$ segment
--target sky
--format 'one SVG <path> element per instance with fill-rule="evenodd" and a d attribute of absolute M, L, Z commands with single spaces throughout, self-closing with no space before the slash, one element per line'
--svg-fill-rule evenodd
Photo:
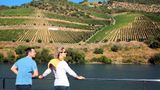
<path fill-rule="evenodd" d="M 70 0 L 68 1 L 72 1 L 76 3 L 82 2 L 84 0 Z"/>
<path fill-rule="evenodd" d="M 0 0 L 0 5 L 5 5 L 5 6 L 20 6 L 22 4 L 31 2 L 32 0 Z M 72 1 L 76 3 L 82 2 L 83 0 L 69 0 L 69 1 Z M 93 2 L 93 1 L 104 1 L 104 0 L 88 0 L 88 1 Z M 106 0 L 105 0 L 106 1 Z"/>
<path fill-rule="evenodd" d="M 0 5 L 11 6 L 20 6 L 22 4 L 27 3 L 33 1 L 31 0 L 0 0 Z"/>

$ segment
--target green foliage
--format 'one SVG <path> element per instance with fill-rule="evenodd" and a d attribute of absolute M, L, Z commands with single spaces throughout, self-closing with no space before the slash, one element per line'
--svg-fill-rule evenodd
<path fill-rule="evenodd" d="M 152 57 L 148 60 L 149 63 L 154 64 L 160 64 L 160 53 L 158 54 L 157 54 Z"/>
<path fill-rule="evenodd" d="M 51 31 L 50 29 L 50 34 L 52 39 L 53 37 L 54 42 L 67 43 L 77 43 L 83 40 L 85 40 L 89 38 L 92 34 L 93 33 L 95 32 L 82 32 L 84 31 L 80 32 L 79 30 L 79 32 L 71 31 L 61 31 L 63 30 L 55 31 Z"/>
<path fill-rule="evenodd" d="M 54 56 L 50 54 L 48 49 L 42 49 L 41 51 L 37 53 L 36 57 L 36 61 L 40 63 L 42 63 L 50 61 L 53 57 Z"/>
<path fill-rule="evenodd" d="M 111 51 L 116 52 L 120 49 L 119 48 L 117 45 L 113 45 L 111 48 Z"/>
<path fill-rule="evenodd" d="M 0 54 L 0 62 L 3 62 L 4 60 L 4 56 L 1 52 Z"/>
<path fill-rule="evenodd" d="M 137 17 L 141 15 L 142 14 L 132 13 L 125 13 L 127 14 L 119 15 L 115 16 L 114 18 L 116 22 L 115 25 L 111 25 L 103 27 L 100 31 L 95 34 L 90 40 L 89 38 L 89 42 L 94 42 L 98 41 L 98 42 L 105 38 L 106 37 L 106 33 L 108 30 L 112 31 L 113 30 L 117 30 L 119 28 L 126 26 L 130 23 L 134 21 L 135 17 Z"/>
<path fill-rule="evenodd" d="M 85 29 L 89 30 L 93 28 L 90 26 L 83 25 L 77 24 L 73 24 L 62 22 L 49 21 L 49 23 L 53 25 L 53 26 L 57 26 L 69 28 L 81 29 Z"/>
<path fill-rule="evenodd" d="M 112 62 L 113 61 L 105 56 L 102 56 L 98 58 L 92 58 L 92 60 L 90 61 L 97 62 L 101 62 L 105 64 L 111 64 Z"/>
<path fill-rule="evenodd" d="M 130 59 L 125 59 L 127 60 L 122 60 L 122 63 L 127 63 L 128 64 L 132 63 L 132 60 Z"/>
<path fill-rule="evenodd" d="M 42 43 L 42 39 L 41 41 L 39 38 L 38 43 Z"/>
<path fill-rule="evenodd" d="M 95 49 L 94 53 L 97 54 L 103 54 L 104 50 L 101 48 L 95 48 Z"/>
<path fill-rule="evenodd" d="M 149 47 L 152 48 L 160 48 L 160 36 L 159 38 L 160 35 L 156 36 L 158 37 L 150 36 L 148 40 L 145 41 L 146 45 L 147 43 Z"/>
<path fill-rule="evenodd" d="M 127 9 L 119 7 L 115 8 L 114 7 L 111 11 L 111 13 L 120 13 L 127 12 Z"/>
<path fill-rule="evenodd" d="M 15 40 L 15 41 L 19 38 L 21 34 L 23 34 L 25 30 L 0 30 L 0 41 L 11 41 Z"/>
<path fill-rule="evenodd" d="M 26 56 L 25 50 L 30 46 L 25 46 L 22 45 L 18 46 L 15 50 L 16 54 L 18 54 L 18 58 L 20 58 Z"/>
<path fill-rule="evenodd" d="M 152 20 L 158 22 L 160 22 L 160 14 L 158 13 L 143 13 L 143 14 Z"/>
<path fill-rule="evenodd" d="M 150 49 L 151 48 L 160 48 L 160 42 L 156 40 L 152 42 L 149 44 Z"/>
<path fill-rule="evenodd" d="M 5 10 L 10 8 L 7 6 L 1 5 L 0 8 L 0 10 Z"/>
<path fill-rule="evenodd" d="M 5 59 L 7 62 L 11 62 L 11 63 L 15 62 L 16 58 L 16 57 L 13 52 L 8 52 L 7 54 L 7 58 Z"/>
<path fill-rule="evenodd" d="M 68 63 L 79 64 L 84 64 L 86 62 L 85 58 L 85 54 L 77 51 L 77 50 L 70 48 L 66 51 L 68 52 L 67 55 L 66 60 Z"/>
<path fill-rule="evenodd" d="M 33 15 L 34 11 L 33 13 L 34 9 L 32 8 L 14 8 L 10 9 L 6 9 L 0 10 L 0 16 L 29 16 Z"/>
<path fill-rule="evenodd" d="M 30 40 L 28 39 L 24 40 L 27 42 L 30 42 Z"/>
<path fill-rule="evenodd" d="M 10 19 L 4 18 L 0 18 L 0 23 L 1 27 L 3 25 L 16 25 L 21 24 L 26 21 L 28 20 L 26 19 Z"/>
<path fill-rule="evenodd" d="M 53 41 L 48 41 L 51 43 L 53 43 Z"/>

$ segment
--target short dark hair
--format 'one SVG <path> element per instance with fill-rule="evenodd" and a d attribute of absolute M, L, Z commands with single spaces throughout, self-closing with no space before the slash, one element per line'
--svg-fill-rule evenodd
<path fill-rule="evenodd" d="M 25 50 L 26 51 L 26 55 L 28 55 L 28 53 L 32 51 L 33 48 L 30 47 Z"/>

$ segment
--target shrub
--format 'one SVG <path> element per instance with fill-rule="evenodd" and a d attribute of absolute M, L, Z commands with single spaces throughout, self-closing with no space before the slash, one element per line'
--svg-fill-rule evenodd
<path fill-rule="evenodd" d="M 151 48 L 160 48 L 160 42 L 156 40 L 152 42 L 149 44 L 150 49 Z"/>
<path fill-rule="evenodd" d="M 129 42 L 133 39 L 128 38 L 130 39 L 127 39 L 127 42 Z"/>
<path fill-rule="evenodd" d="M 15 38 L 14 40 L 13 38 L 12 42 L 16 42 Z"/>
<path fill-rule="evenodd" d="M 160 64 L 160 53 L 158 54 L 157 54 L 152 57 L 148 60 L 149 63 L 154 64 Z"/>
<path fill-rule="evenodd" d="M 2 53 L 0 53 L 0 62 L 3 62 L 4 61 L 4 57 Z"/>
<path fill-rule="evenodd" d="M 97 54 L 103 54 L 104 50 L 101 48 L 95 48 L 95 49 L 94 53 Z"/>
<path fill-rule="evenodd" d="M 95 57 L 90 61 L 101 62 L 105 64 L 111 64 L 112 62 L 113 61 L 105 56 L 100 56 L 102 57 L 96 58 Z"/>
<path fill-rule="evenodd" d="M 108 39 L 106 39 L 103 41 L 104 43 L 108 42 Z"/>
<path fill-rule="evenodd" d="M 24 54 L 26 49 L 29 47 L 27 46 L 23 46 L 22 45 L 18 46 L 15 50 L 16 54 Z"/>
<path fill-rule="evenodd" d="M 130 59 L 125 59 L 127 60 L 122 60 L 122 63 L 128 63 L 126 64 L 132 63 L 132 60 Z"/>
<path fill-rule="evenodd" d="M 39 43 L 41 43 L 43 41 L 39 39 L 38 42 Z"/>
<path fill-rule="evenodd" d="M 111 47 L 111 51 L 116 52 L 120 49 L 117 45 L 115 45 Z"/>
<path fill-rule="evenodd" d="M 140 38 L 139 41 L 142 42 L 145 40 L 144 38 Z"/>
<path fill-rule="evenodd" d="M 53 43 L 53 41 L 50 41 L 50 43 Z"/>
<path fill-rule="evenodd" d="M 30 40 L 28 39 L 24 40 L 27 42 L 30 42 Z"/>
<path fill-rule="evenodd" d="M 7 55 L 8 55 L 6 59 L 7 62 L 11 62 L 11 63 L 15 62 L 16 58 L 16 57 L 13 52 L 8 52 Z"/>
<path fill-rule="evenodd" d="M 120 42 L 121 40 L 122 39 L 117 39 L 117 42 Z"/>
<path fill-rule="evenodd" d="M 42 49 L 42 51 L 38 52 L 36 56 L 36 61 L 38 61 L 40 63 L 46 62 L 50 61 L 53 57 L 53 55 L 49 54 L 49 50 L 47 49 Z"/>
<path fill-rule="evenodd" d="M 159 42 L 160 38 L 159 36 L 158 38 L 159 34 L 157 37 L 151 36 L 149 38 L 145 43 L 148 44 L 149 47 L 152 48 L 160 48 L 160 40 Z"/>
<path fill-rule="evenodd" d="M 30 46 L 23 46 L 22 45 L 18 46 L 15 50 L 16 54 L 18 54 L 18 58 L 20 58 L 26 56 L 25 50 Z"/>
<path fill-rule="evenodd" d="M 84 48 L 83 50 L 84 52 L 88 52 L 88 48 Z"/>
<path fill-rule="evenodd" d="M 67 54 L 66 61 L 69 63 L 78 64 L 76 63 L 80 64 L 84 64 L 86 62 L 85 58 L 85 54 L 77 51 L 77 50 L 70 48 L 66 51 L 69 52 Z"/>

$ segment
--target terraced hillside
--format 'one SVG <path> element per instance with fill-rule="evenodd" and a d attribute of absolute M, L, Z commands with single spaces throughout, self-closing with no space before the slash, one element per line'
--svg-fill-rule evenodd
<path fill-rule="evenodd" d="M 158 37 L 160 33 L 160 23 L 156 22 L 154 22 L 148 18 L 144 16 L 138 16 L 140 17 L 136 17 L 134 21 L 131 23 L 129 23 L 129 25 L 125 27 L 120 28 L 112 31 L 106 32 L 106 36 L 103 41 L 103 42 L 108 41 L 133 41 L 131 40 L 140 41 L 146 40 L 148 39 L 152 36 L 156 36 Z"/>
<path fill-rule="evenodd" d="M 81 41 L 85 41 L 87 39 L 93 34 L 94 34 L 96 30 L 100 28 L 104 25 L 110 24 L 109 23 L 109 21 L 104 19 L 105 20 L 100 20 L 89 18 L 83 18 L 79 19 L 74 17 L 65 16 L 60 14 L 53 13 L 45 10 L 34 8 L 36 7 L 29 7 L 25 8 L 21 8 L 9 9 L 5 9 L 0 11 L 0 34 L 2 34 L 0 40 L 1 41 L 20 41 L 33 42 L 37 42 L 39 41 L 45 43 L 54 43 L 52 42 L 61 43 L 77 43 Z M 5 38 L 10 37 L 10 32 L 14 32 L 14 35 L 12 35 L 11 34 L 12 38 L 4 39 Z"/>
<path fill-rule="evenodd" d="M 105 4 L 100 6 L 94 7 L 90 7 L 82 5 L 79 5 L 67 2 L 64 0 L 36 0 L 28 4 L 23 6 L 17 7 L 0 8 L 0 41 L 34 42 L 45 43 L 77 43 L 82 41 L 91 43 L 104 42 L 130 41 L 134 40 L 139 41 L 147 40 L 151 36 L 157 37 L 160 33 L 160 18 L 159 14 L 155 13 L 129 12 L 130 11 L 119 13 L 115 13 L 114 9 L 108 10 L 108 6 Z"/>
<path fill-rule="evenodd" d="M 150 18 L 155 15 L 150 15 L 151 17 L 149 18 L 148 16 L 142 13 L 124 13 L 122 14 L 121 14 L 114 16 L 115 22 L 114 24 L 109 26 L 105 27 L 98 32 L 89 39 L 88 38 L 88 42 L 106 42 L 111 41 L 109 42 L 126 41 L 143 41 L 148 39 L 152 36 L 155 37 L 159 36 L 160 32 L 160 26 L 159 21 L 156 21 Z M 156 18 L 158 19 L 157 15 Z"/>

